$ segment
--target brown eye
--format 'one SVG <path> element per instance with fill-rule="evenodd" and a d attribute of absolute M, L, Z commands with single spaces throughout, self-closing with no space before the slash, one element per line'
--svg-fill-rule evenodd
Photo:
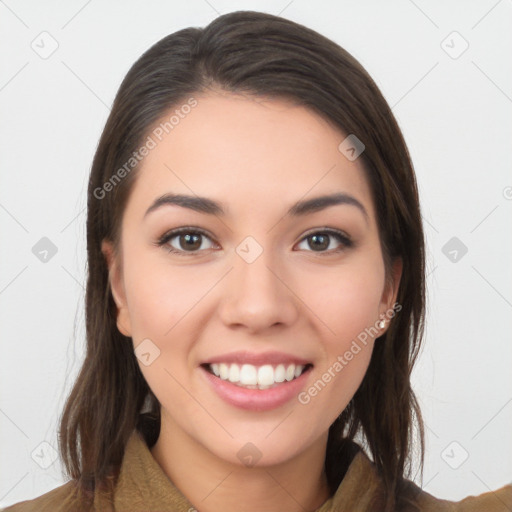
<path fill-rule="evenodd" d="M 330 230 L 326 230 L 324 231 L 318 231 L 310 234 L 303 238 L 299 245 L 299 248 L 311 252 L 324 252 L 326 253 L 337 252 L 353 246 L 353 243 L 350 238 L 341 232 Z"/>
<path fill-rule="evenodd" d="M 196 250 L 200 248 L 202 244 L 202 235 L 196 234 L 182 234 L 177 237 L 178 241 L 179 249 L 190 251 Z"/>
<path fill-rule="evenodd" d="M 213 248 L 215 244 L 213 243 L 211 238 L 206 234 L 196 230 L 186 229 L 182 229 L 169 232 L 162 236 L 157 243 L 157 245 L 165 247 L 169 252 L 184 255 L 187 253 L 192 254 L 201 252 L 205 250 Z"/>
<path fill-rule="evenodd" d="M 321 251 L 325 250 L 329 247 L 330 241 L 329 235 L 323 234 L 315 234 L 307 237 L 309 247 L 315 251 Z"/>

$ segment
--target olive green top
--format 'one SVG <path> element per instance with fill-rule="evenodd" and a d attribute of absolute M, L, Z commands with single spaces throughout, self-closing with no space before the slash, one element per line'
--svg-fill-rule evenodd
<path fill-rule="evenodd" d="M 95 491 L 93 512 L 196 512 L 195 508 L 173 484 L 153 457 L 144 439 L 138 432 L 134 432 L 128 442 L 113 496 Z M 382 506 L 383 486 L 371 460 L 360 450 L 353 459 L 335 494 L 314 512 L 378 512 Z M 437 499 L 408 480 L 403 502 L 397 509 L 404 512 L 512 512 L 512 485 L 508 485 L 498 490 L 466 498 L 458 502 Z M 71 481 L 37 498 L 13 505 L 3 510 L 7 512 L 75 512 L 88 509 L 73 500 L 74 483 Z"/>

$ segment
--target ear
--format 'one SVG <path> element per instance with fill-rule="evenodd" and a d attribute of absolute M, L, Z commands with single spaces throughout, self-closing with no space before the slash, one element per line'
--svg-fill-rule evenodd
<path fill-rule="evenodd" d="M 389 323 L 395 312 L 400 310 L 401 306 L 394 307 L 397 297 L 403 269 L 403 262 L 401 258 L 396 258 L 392 265 L 391 274 L 386 281 L 385 289 L 384 289 L 381 301 L 379 313 L 380 315 L 379 319 L 384 319 L 385 324 L 381 329 L 379 336 L 385 333 L 389 326 Z"/>
<path fill-rule="evenodd" d="M 112 242 L 104 239 L 101 246 L 101 250 L 106 260 L 109 272 L 109 284 L 112 295 L 117 307 L 117 326 L 119 331 L 127 337 L 131 337 L 131 323 L 127 304 L 122 271 L 118 256 L 115 253 Z"/>

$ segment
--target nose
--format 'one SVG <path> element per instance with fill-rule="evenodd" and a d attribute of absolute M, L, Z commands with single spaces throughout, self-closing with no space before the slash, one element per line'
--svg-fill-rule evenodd
<path fill-rule="evenodd" d="M 252 333 L 264 331 L 272 327 L 292 325 L 298 319 L 301 301 L 293 292 L 293 285 L 282 266 L 277 264 L 276 260 L 270 258 L 264 250 L 261 255 L 251 263 L 247 263 L 235 253 L 233 268 L 226 279 L 222 302 L 219 307 L 219 313 L 222 320 L 228 327 L 243 328 Z"/>

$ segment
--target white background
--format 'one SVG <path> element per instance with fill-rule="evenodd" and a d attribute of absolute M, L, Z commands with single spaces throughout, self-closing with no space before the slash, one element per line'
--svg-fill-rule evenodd
<path fill-rule="evenodd" d="M 44 470 L 38 463 L 52 462 L 52 446 L 57 447 L 57 419 L 83 356 L 86 186 L 93 153 L 121 79 L 141 53 L 162 37 L 187 26 L 205 26 L 218 15 L 235 10 L 259 10 L 283 16 L 321 32 L 351 52 L 371 74 L 392 106 L 410 149 L 418 177 L 428 248 L 428 313 L 425 346 L 413 379 L 427 425 L 427 455 L 422 487 L 439 498 L 456 499 L 493 490 L 512 480 L 512 345 L 509 340 L 512 324 L 511 250 L 512 164 L 512 4 L 511 0 L 453 1 L 266 1 L 192 0 L 185 2 L 83 1 L 47 2 L 2 0 L 0 4 L 0 173 L 0 262 L 1 363 L 0 367 L 0 507 L 38 496 L 65 482 L 58 460 Z M 58 252 L 45 264 L 31 250 L 42 237 L 50 238 Z M 455 236 L 469 249 L 454 263 L 441 250 Z M 59 48 L 44 60 L 30 46 L 49 48 L 54 38 Z M 457 58 L 452 58 L 464 48 L 463 37 L 470 47 Z"/>

